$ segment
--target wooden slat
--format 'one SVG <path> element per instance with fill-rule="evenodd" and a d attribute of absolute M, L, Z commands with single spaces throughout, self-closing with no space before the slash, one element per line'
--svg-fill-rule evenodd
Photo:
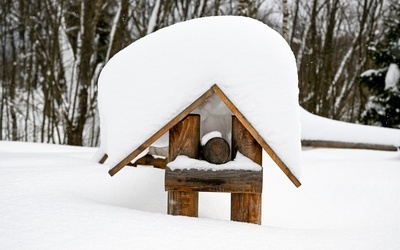
<path fill-rule="evenodd" d="M 260 145 L 250 133 L 239 120 L 236 116 L 232 115 L 232 160 L 236 159 L 237 150 L 243 155 L 250 159 L 262 167 L 262 148 Z"/>
<path fill-rule="evenodd" d="M 185 118 L 170 129 L 169 136 L 169 148 L 168 161 L 174 161 L 178 155 L 184 155 L 194 159 L 198 159 L 200 150 L 200 115 L 196 114 L 190 114 Z"/>
<path fill-rule="evenodd" d="M 251 134 L 268 154 L 272 159 L 281 169 L 297 188 L 301 185 L 300 181 L 296 178 L 290 170 L 285 164 L 277 155 L 273 150 L 266 142 L 258 133 L 247 120 L 230 100 L 222 91 L 216 84 L 212 88 L 214 91 L 227 106 L 237 118 L 243 125 Z"/>
<path fill-rule="evenodd" d="M 335 141 L 312 140 L 311 140 L 302 140 L 302 146 L 309 147 L 314 147 L 331 148 L 335 148 L 356 149 L 364 149 L 373 150 L 392 151 L 398 151 L 398 148 L 394 146 L 388 145 L 371 144 L 363 143 L 354 143 Z"/>
<path fill-rule="evenodd" d="M 187 191 L 210 192 L 246 193 L 262 193 L 262 179 L 263 175 L 262 171 L 222 170 L 215 171 L 211 170 L 207 171 L 194 169 L 175 170 L 173 171 L 167 167 L 165 174 L 165 190 Z"/>
<path fill-rule="evenodd" d="M 185 117 L 214 93 L 213 87 L 206 92 L 190 105 L 174 118 L 141 145 L 110 170 L 109 173 L 112 177 L 114 175 L 135 158 L 142 152 L 152 144 L 164 134 Z"/>

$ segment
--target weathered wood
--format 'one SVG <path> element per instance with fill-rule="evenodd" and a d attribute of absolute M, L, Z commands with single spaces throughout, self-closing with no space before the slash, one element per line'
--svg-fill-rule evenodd
<path fill-rule="evenodd" d="M 335 148 L 356 149 L 366 149 L 371 150 L 392 151 L 398 151 L 398 148 L 394 146 L 388 145 L 371 144 L 363 143 L 354 143 L 344 142 L 334 141 L 312 140 L 302 140 L 302 146 L 307 147 L 314 147 L 331 148 Z"/>
<path fill-rule="evenodd" d="M 186 191 L 169 191 L 168 194 L 168 210 L 168 214 L 173 215 L 177 215 L 193 217 L 198 217 L 198 192 Z"/>
<path fill-rule="evenodd" d="M 263 175 L 262 171 L 250 171 L 228 170 L 208 171 L 193 169 L 175 170 L 173 171 L 167 167 L 165 174 L 166 175 L 165 182 L 166 190 L 194 191 L 203 192 L 218 192 L 241 193 L 262 193 L 262 179 Z"/>
<path fill-rule="evenodd" d="M 261 224 L 261 210 L 262 198 L 261 194 L 231 193 L 231 220 L 259 224 Z M 242 154 L 261 166 L 262 164 L 262 149 L 260 145 L 248 130 L 244 126 L 235 115 L 232 118 L 232 157 L 236 157 L 235 156 L 238 150 Z M 262 187 L 262 176 L 261 178 L 261 189 Z"/>
<path fill-rule="evenodd" d="M 262 166 L 262 148 L 256 140 L 244 126 L 237 118 L 236 116 L 232 116 L 232 159 L 235 159 L 237 151 L 242 152 L 240 153 L 252 160 L 261 166 Z"/>
<path fill-rule="evenodd" d="M 301 185 L 300 181 L 296 178 L 290 170 L 266 142 L 258 133 L 247 120 L 243 115 L 230 100 L 222 91 L 216 84 L 212 88 L 214 91 L 227 106 L 232 112 L 236 117 L 243 125 L 256 140 L 261 146 L 268 154 L 271 158 L 281 169 L 292 182 L 297 188 Z"/>
<path fill-rule="evenodd" d="M 178 155 L 185 155 L 191 158 L 195 159 L 199 159 L 200 145 L 200 115 L 191 114 L 184 119 L 178 123 L 172 128 L 170 129 L 169 138 L 169 161 L 174 161 Z"/>
<path fill-rule="evenodd" d="M 252 194 L 248 193 L 244 194 L 231 193 L 231 220 L 236 221 L 252 223 L 260 225 L 261 223 L 261 194 Z"/>
<path fill-rule="evenodd" d="M 165 169 L 167 164 L 167 160 L 162 158 L 156 158 L 151 155 L 148 154 L 143 157 L 139 159 L 133 163 L 129 163 L 128 166 L 138 167 L 136 166 L 139 165 L 148 165 L 153 166 L 156 168 Z"/>
<path fill-rule="evenodd" d="M 126 157 L 109 171 L 109 173 L 112 177 L 114 175 L 135 158 L 142 152 L 145 150 L 158 139 L 184 118 L 197 107 L 213 94 L 214 90 L 211 88 L 207 91 L 190 105 L 186 108 L 169 122 L 153 135 L 148 139 L 141 145 Z"/>
<path fill-rule="evenodd" d="M 199 158 L 200 136 L 200 115 L 189 115 L 171 128 L 169 132 L 169 151 L 168 160 L 173 161 L 179 155 L 185 155 L 191 158 L 197 159 Z M 168 214 L 175 215 L 180 215 L 194 217 L 198 217 L 198 192 L 192 191 L 170 191 L 166 188 L 168 192 Z M 168 176 L 165 176 L 165 182 L 168 182 Z"/>
<path fill-rule="evenodd" d="M 210 139 L 202 148 L 202 154 L 205 161 L 215 164 L 221 164 L 225 163 L 229 161 L 230 151 L 230 147 L 228 142 L 222 138 L 218 137 L 217 137 Z"/>

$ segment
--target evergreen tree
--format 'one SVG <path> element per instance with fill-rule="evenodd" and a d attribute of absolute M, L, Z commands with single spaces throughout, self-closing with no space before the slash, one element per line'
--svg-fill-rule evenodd
<path fill-rule="evenodd" d="M 361 83 L 368 87 L 371 91 L 373 95 L 369 99 L 362 117 L 362 123 L 376 125 L 385 127 L 400 128 L 400 0 L 391 0 L 388 13 L 384 19 L 384 37 L 382 41 L 369 47 L 370 54 L 378 69 L 373 69 L 365 71 L 360 77 Z"/>

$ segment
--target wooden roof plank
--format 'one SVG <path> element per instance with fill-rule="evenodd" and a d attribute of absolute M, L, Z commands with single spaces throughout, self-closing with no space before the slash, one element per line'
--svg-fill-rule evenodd
<path fill-rule="evenodd" d="M 213 94 L 214 92 L 213 88 L 211 88 L 207 91 L 190 105 L 169 122 L 152 136 L 148 139 L 135 150 L 126 157 L 109 171 L 109 173 L 112 177 L 114 175 L 135 158 L 142 152 L 168 131 L 180 121 L 189 114 L 197 107 Z"/>
<path fill-rule="evenodd" d="M 242 114 L 230 100 L 217 85 L 213 85 L 212 89 L 227 106 L 231 111 L 256 140 L 272 159 L 281 169 L 292 182 L 298 188 L 301 184 L 299 180 L 297 179 L 286 165 L 278 156 L 274 151 L 267 143 L 258 133 Z"/>

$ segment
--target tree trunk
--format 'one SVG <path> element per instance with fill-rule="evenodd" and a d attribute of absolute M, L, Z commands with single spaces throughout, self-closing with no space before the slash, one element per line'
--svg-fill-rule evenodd
<path fill-rule="evenodd" d="M 282 0 L 282 10 L 283 14 L 282 27 L 282 35 L 284 39 L 288 42 L 289 42 L 289 10 L 288 1 L 286 0 Z"/>

